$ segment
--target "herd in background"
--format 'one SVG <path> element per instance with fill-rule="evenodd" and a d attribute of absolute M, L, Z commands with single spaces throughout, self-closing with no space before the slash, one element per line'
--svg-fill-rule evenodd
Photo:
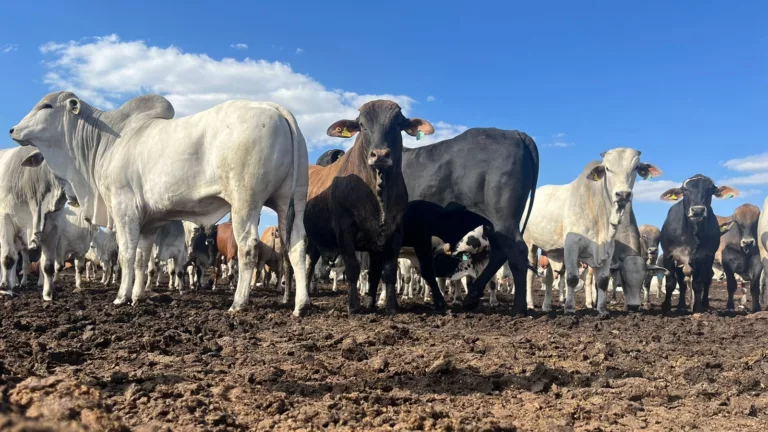
<path fill-rule="evenodd" d="M 170 103 L 160 95 L 143 95 L 112 111 L 99 111 L 68 91 L 47 94 L 9 133 L 21 147 L 0 151 L 0 249 L 3 293 L 10 294 L 27 282 L 30 264 L 38 253 L 43 300 L 53 301 L 55 278 L 67 260 L 74 261 L 77 290 L 81 289 L 81 275 L 92 281 L 97 267 L 103 268 L 102 284 L 121 283 L 114 304 L 137 303 L 168 273 L 170 289 L 203 289 L 205 271 L 213 267 L 213 289 L 223 282 L 235 291 L 231 312 L 244 309 L 253 286 L 281 285 L 285 303 L 295 293 L 295 316 L 306 312 L 319 278 L 331 278 L 334 292 L 342 275 L 348 283 L 348 313 L 381 306 L 393 314 L 398 309 L 398 297 L 422 296 L 438 310 L 446 309 L 446 292 L 455 303 L 464 289 L 463 308 L 475 309 L 489 284 L 491 305 L 497 304 L 497 287 L 511 294 L 513 314 L 533 308 L 533 278 L 540 275 L 545 293 L 542 310 L 551 311 L 555 278 L 565 313 L 575 313 L 575 291 L 584 288 L 586 306 L 606 318 L 609 286 L 622 288 L 626 311 L 650 307 L 653 279 L 664 294 L 662 309 L 669 312 L 673 293 L 679 292 L 678 310 L 688 311 L 686 294 L 690 284 L 695 312 L 709 309 L 709 289 L 717 269 L 728 282 L 728 310 L 735 310 L 736 283 L 749 284 L 753 312 L 768 300 L 760 288 L 768 266 L 768 217 L 752 204 L 744 204 L 727 218 L 718 218 L 711 209 L 712 198 L 737 197 L 738 191 L 698 173 L 660 197 L 673 203 L 662 228 L 637 224 L 632 203 L 635 180 L 661 176 L 661 169 L 641 159 L 641 151 L 616 147 L 601 154 L 601 160 L 588 162 L 571 184 L 538 187 L 539 155 L 535 141 L 524 132 L 475 127 L 453 138 L 418 148 L 404 148 L 402 131 L 418 140 L 435 132 L 428 120 L 405 117 L 396 102 L 380 100 L 363 104 L 356 119 L 338 120 L 327 129 L 329 137 L 356 138 L 350 151 L 329 150 L 310 166 L 305 140 L 292 113 L 270 102 L 231 101 L 178 120 Z M 276 211 L 279 224 L 257 233 L 263 205 Z M 215 224 L 229 212 L 231 222 Z"/>

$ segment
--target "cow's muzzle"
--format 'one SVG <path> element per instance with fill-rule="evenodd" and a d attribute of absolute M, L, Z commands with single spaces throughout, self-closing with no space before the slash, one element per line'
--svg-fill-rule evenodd
<path fill-rule="evenodd" d="M 632 191 L 618 191 L 616 192 L 615 193 L 615 200 L 617 204 L 621 207 L 623 207 L 631 201 L 632 195 Z"/>
<path fill-rule="evenodd" d="M 378 170 L 381 170 L 392 166 L 393 164 L 391 157 L 391 151 L 388 149 L 373 149 L 369 154 L 368 161 L 368 165 Z"/>
<path fill-rule="evenodd" d="M 749 252 L 752 248 L 754 248 L 756 244 L 756 240 L 753 238 L 742 238 L 740 242 L 742 248 L 745 252 Z"/>
<path fill-rule="evenodd" d="M 692 206 L 689 208 L 688 217 L 692 222 L 698 222 L 706 218 L 708 212 L 706 206 Z"/>

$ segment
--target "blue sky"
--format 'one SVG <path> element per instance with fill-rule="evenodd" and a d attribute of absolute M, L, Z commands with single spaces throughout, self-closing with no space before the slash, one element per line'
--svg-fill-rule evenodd
<path fill-rule="evenodd" d="M 419 3 L 391 1 L 381 5 L 358 2 L 272 2 L 186 3 L 132 1 L 124 5 L 85 1 L 73 2 L 6 2 L 0 8 L 4 21 L 0 29 L 0 87 L 5 100 L 0 106 L 0 125 L 13 126 L 47 91 L 63 89 L 75 90 L 80 97 L 102 108 L 111 108 L 138 94 L 152 91 L 168 96 L 180 115 L 196 112 L 228 98 L 273 99 L 294 111 L 309 142 L 311 162 L 325 149 L 349 144 L 321 136 L 326 127 L 339 118 L 353 117 L 357 106 L 371 97 L 388 96 L 400 102 L 408 114 L 430 120 L 437 128 L 435 139 L 449 138 L 467 127 L 484 126 L 523 130 L 536 138 L 541 154 L 541 185 L 567 183 L 604 150 L 624 146 L 641 149 L 644 161 L 654 163 L 665 172 L 659 180 L 637 183 L 635 209 L 640 223 L 662 224 L 669 205 L 656 200 L 662 191 L 700 172 L 748 192 L 746 197 L 714 203 L 716 213 L 726 215 L 745 201 L 761 206 L 768 189 L 768 132 L 765 127 L 768 110 L 768 4 L 761 2 L 579 2 Z M 265 214 L 261 225 L 274 223 L 273 216 Z M 15 145 L 6 137 L 0 148 Z M 408 136 L 405 145 L 418 144 Z"/>

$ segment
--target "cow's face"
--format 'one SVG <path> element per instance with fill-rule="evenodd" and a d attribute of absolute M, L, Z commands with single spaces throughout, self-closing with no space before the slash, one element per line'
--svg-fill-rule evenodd
<path fill-rule="evenodd" d="M 733 233 L 735 229 L 738 234 L 740 246 L 745 253 L 749 253 L 755 249 L 757 245 L 756 241 L 757 237 L 757 227 L 760 214 L 759 208 L 751 204 L 745 204 L 738 207 L 732 216 L 731 221 L 721 226 L 721 231 L 727 230 Z"/>
<path fill-rule="evenodd" d="M 10 131 L 11 138 L 21 145 L 33 145 L 39 147 L 50 147 L 62 145 L 62 136 L 66 133 L 74 130 L 78 115 L 83 107 L 81 102 L 74 94 L 67 92 L 56 92 L 47 95 L 35 105 L 33 109 L 15 126 Z"/>
<path fill-rule="evenodd" d="M 637 174 L 644 178 L 658 177 L 662 174 L 661 170 L 651 164 L 640 162 L 641 152 L 630 148 L 618 148 L 602 153 L 603 162 L 592 169 L 588 175 L 588 179 L 595 181 L 605 180 L 608 194 L 619 212 L 623 212 L 624 207 L 632 200 L 632 191 Z M 618 220 L 614 221 L 618 224 Z"/>
<path fill-rule="evenodd" d="M 417 137 L 434 133 L 434 128 L 428 121 L 416 118 L 408 119 L 402 114 L 401 109 L 395 102 L 384 100 L 376 100 L 364 104 L 360 109 L 358 118 L 354 120 L 341 120 L 336 122 L 328 128 L 327 135 L 335 137 L 348 138 L 360 133 L 354 145 L 363 144 L 362 150 L 367 164 L 378 172 L 384 172 L 395 166 L 400 166 L 402 153 L 402 131 Z"/>
<path fill-rule="evenodd" d="M 667 201 L 677 201 L 682 199 L 687 218 L 692 222 L 697 223 L 703 221 L 708 216 L 711 206 L 711 201 L 713 196 L 720 198 L 730 198 L 740 195 L 737 190 L 729 186 L 723 186 L 717 187 L 710 178 L 700 174 L 698 174 L 686 180 L 680 188 L 673 188 L 668 190 L 661 195 L 661 199 Z"/>
<path fill-rule="evenodd" d="M 648 257 L 647 264 L 655 264 L 658 254 L 658 250 L 661 234 L 659 229 L 653 226 L 647 225 L 643 225 L 640 229 L 642 247 L 646 250 Z"/>

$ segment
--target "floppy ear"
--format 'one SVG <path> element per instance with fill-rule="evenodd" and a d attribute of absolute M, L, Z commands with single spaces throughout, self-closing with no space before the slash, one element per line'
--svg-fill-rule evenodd
<path fill-rule="evenodd" d="M 357 120 L 339 120 L 330 126 L 327 131 L 327 135 L 332 137 L 349 138 L 353 136 L 358 133 L 360 129 L 359 124 Z"/>
<path fill-rule="evenodd" d="M 720 224 L 719 228 L 721 236 L 728 232 L 735 224 L 736 222 L 732 220 Z"/>
<path fill-rule="evenodd" d="M 673 188 L 668 190 L 661 195 L 660 199 L 664 201 L 676 201 L 683 197 L 683 192 L 681 188 Z"/>
<path fill-rule="evenodd" d="M 79 114 L 81 106 L 80 100 L 76 98 L 71 98 L 66 101 L 66 107 L 68 111 L 76 115 Z"/>
<path fill-rule="evenodd" d="M 655 166 L 651 164 L 643 163 L 639 163 L 636 169 L 638 173 L 642 178 L 646 180 L 661 176 L 663 172 Z"/>
<path fill-rule="evenodd" d="M 430 135 L 434 133 L 434 127 L 428 121 L 418 118 L 413 118 L 406 121 L 403 129 L 406 133 L 412 136 L 418 136 L 418 132 L 421 132 L 425 135 Z"/>
<path fill-rule="evenodd" d="M 605 167 L 602 165 L 597 165 L 591 170 L 587 176 L 587 179 L 594 181 L 598 181 L 604 178 L 605 174 Z"/>
<path fill-rule="evenodd" d="M 42 164 L 44 160 L 44 156 L 38 151 L 34 151 L 29 155 L 21 162 L 21 166 L 26 167 L 37 167 Z"/>
<path fill-rule="evenodd" d="M 715 190 L 714 196 L 718 198 L 729 198 L 738 197 L 741 193 L 736 189 L 729 186 L 720 186 Z"/>

